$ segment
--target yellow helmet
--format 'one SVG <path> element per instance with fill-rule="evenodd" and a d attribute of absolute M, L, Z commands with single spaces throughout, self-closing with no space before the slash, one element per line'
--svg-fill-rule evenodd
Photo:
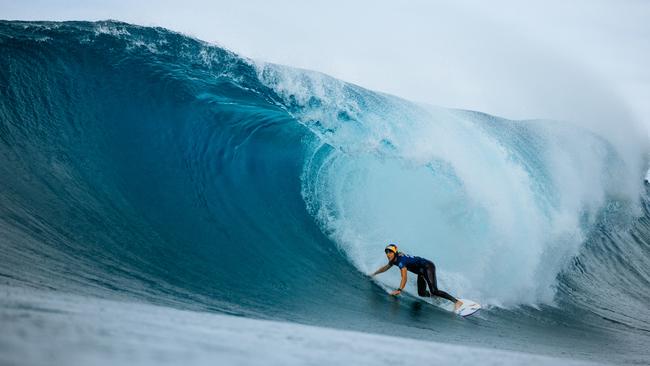
<path fill-rule="evenodd" d="M 398 250 L 397 245 L 395 244 L 390 244 L 385 247 L 385 252 L 391 251 L 392 252 L 396 254 L 397 254 Z"/>

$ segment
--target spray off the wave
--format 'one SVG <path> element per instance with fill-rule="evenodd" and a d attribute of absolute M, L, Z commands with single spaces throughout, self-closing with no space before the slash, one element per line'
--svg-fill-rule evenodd
<path fill-rule="evenodd" d="M 397 241 L 405 250 L 436 259 L 442 269 L 442 280 L 446 287 L 458 289 L 462 296 L 472 296 L 492 304 L 503 305 L 550 303 L 555 295 L 556 277 L 578 253 L 588 233 L 608 200 L 620 200 L 636 211 L 642 173 L 637 160 L 625 161 L 611 142 L 603 137 L 571 124 L 543 120 L 513 121 L 477 113 L 419 105 L 387 95 L 377 94 L 317 73 L 261 64 L 258 68 L 261 78 L 281 95 L 294 115 L 318 136 L 303 174 L 303 194 L 312 213 L 357 266 L 364 272 L 378 264 L 377 248 L 383 243 Z"/>

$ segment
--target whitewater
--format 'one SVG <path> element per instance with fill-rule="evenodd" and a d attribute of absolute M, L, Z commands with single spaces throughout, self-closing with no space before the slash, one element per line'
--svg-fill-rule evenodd
<path fill-rule="evenodd" d="M 482 360 L 496 364 L 650 363 L 650 198 L 644 180 L 648 145 L 623 118 L 613 127 L 542 119 L 510 120 L 478 112 L 422 104 L 367 89 L 317 72 L 246 59 L 225 49 L 168 30 L 113 22 L 1 22 L 0 27 L 0 318 L 0 360 L 7 364 L 197 363 L 272 364 L 392 363 L 399 359 L 382 353 L 387 342 L 420 360 L 472 363 Z M 383 247 L 395 241 L 402 251 L 432 259 L 438 268 L 439 286 L 456 296 L 476 299 L 486 308 L 467 320 L 454 316 L 445 302 L 418 298 L 413 277 L 398 299 L 386 294 L 400 282 L 397 270 L 372 279 L 367 275 L 385 263 Z"/>

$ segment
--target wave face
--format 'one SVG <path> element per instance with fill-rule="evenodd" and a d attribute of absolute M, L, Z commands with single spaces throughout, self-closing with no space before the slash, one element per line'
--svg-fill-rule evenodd
<path fill-rule="evenodd" d="M 314 72 L 252 62 L 223 49 L 167 30 L 109 22 L 26 23 L 0 22 L 0 198 L 0 278 L 10 285 L 45 288 L 96 296 L 143 300 L 172 306 L 381 332 L 402 328 L 409 336 L 426 337 L 442 329 L 447 339 L 468 341 L 467 325 L 434 307 L 422 312 L 422 302 L 407 295 L 397 304 L 383 292 L 398 282 L 397 273 L 387 273 L 375 284 L 365 275 L 384 263 L 382 249 L 389 242 L 396 242 L 403 251 L 433 259 L 439 270 L 440 286 L 455 295 L 478 300 L 491 306 L 483 314 L 484 325 L 472 326 L 474 343 L 521 349 L 520 337 L 533 337 L 542 332 L 553 337 L 537 349 L 549 353 L 558 348 L 603 353 L 602 344 L 611 345 L 613 333 L 629 353 L 649 357 L 642 349 L 650 330 L 650 245 L 650 201 L 642 183 L 642 154 L 633 162 L 605 137 L 565 123 L 544 120 L 512 121 L 476 112 L 426 106 L 368 90 Z M 496 329 L 510 332 L 512 339 L 485 341 Z M 585 326 L 593 336 L 584 340 Z"/>

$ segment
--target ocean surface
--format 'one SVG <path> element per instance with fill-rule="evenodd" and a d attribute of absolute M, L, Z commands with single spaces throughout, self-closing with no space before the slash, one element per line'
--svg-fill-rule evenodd
<path fill-rule="evenodd" d="M 98 335 L 101 328 L 85 327 L 87 319 L 110 323 L 109 316 L 93 318 L 93 310 L 112 312 L 128 338 L 128 327 L 154 307 L 168 323 L 178 314 L 198 314 L 192 326 L 259 322 L 254 334 L 304 326 L 366 336 L 365 345 L 376 335 L 400 337 L 401 351 L 408 355 L 408 342 L 463 346 L 442 359 L 453 362 L 463 350 L 498 349 L 482 358 L 499 365 L 509 352 L 611 364 L 650 364 L 650 190 L 644 183 L 647 149 L 562 121 L 505 119 L 479 112 L 425 105 L 366 89 L 316 72 L 250 60 L 219 47 L 169 30 L 112 22 L 0 22 L 0 320 L 0 358 L 11 364 L 92 363 L 128 362 L 101 352 L 118 338 L 87 337 L 92 346 L 60 340 L 56 331 L 62 314 L 77 309 L 61 339 Z M 438 269 L 439 287 L 457 297 L 480 301 L 485 309 L 465 320 L 452 314 L 444 300 L 418 299 L 412 274 L 405 295 L 395 298 L 387 295 L 400 281 L 396 269 L 371 279 L 368 274 L 386 262 L 382 248 L 393 241 L 402 251 L 434 260 Z M 310 346 L 289 339 L 283 348 L 314 349 L 314 355 L 335 343 L 324 341 L 319 349 L 317 332 Z M 240 352 L 226 346 L 209 352 L 213 357 Z M 261 364 L 254 352 L 232 362 Z M 139 330 L 138 339 L 159 331 L 152 325 Z M 198 331 L 175 324 L 174 333 L 184 334 Z M 193 348 L 192 356 L 201 355 L 203 348 Z"/>

